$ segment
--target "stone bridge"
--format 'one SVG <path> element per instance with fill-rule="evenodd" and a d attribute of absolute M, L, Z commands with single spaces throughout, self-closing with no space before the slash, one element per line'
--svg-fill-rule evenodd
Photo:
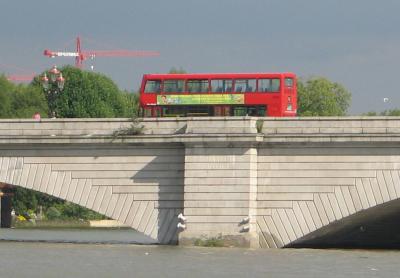
<path fill-rule="evenodd" d="M 115 130 L 137 129 L 129 119 L 84 119 L 0 120 L 0 182 L 36 190 L 81 205 L 124 223 L 163 244 L 192 242 L 197 239 L 221 238 L 230 244 L 270 248 L 319 244 L 333 244 L 340 239 L 348 242 L 357 239 L 368 240 L 371 234 L 366 233 L 389 225 L 393 231 L 397 229 L 396 215 L 399 210 L 400 182 L 400 119 L 395 117 L 297 118 L 214 117 L 210 118 L 178 118 L 144 119 L 139 123 L 145 127 L 140 135 L 115 135 Z M 187 221 L 177 218 L 181 212 Z"/>

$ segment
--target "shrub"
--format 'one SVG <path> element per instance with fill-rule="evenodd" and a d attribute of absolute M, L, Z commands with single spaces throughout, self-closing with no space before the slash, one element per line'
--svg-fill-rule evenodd
<path fill-rule="evenodd" d="M 54 207 L 51 207 L 47 210 L 46 215 L 47 219 L 51 220 L 55 220 L 60 218 L 61 217 L 61 213 L 58 209 Z"/>

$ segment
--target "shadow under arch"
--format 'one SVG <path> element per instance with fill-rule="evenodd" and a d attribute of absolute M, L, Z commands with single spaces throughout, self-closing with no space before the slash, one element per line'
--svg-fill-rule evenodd
<path fill-rule="evenodd" d="M 400 199 L 396 199 L 361 211 L 334 222 L 311 233 L 283 247 L 292 248 L 359 248 L 382 249 L 400 249 Z"/>
<path fill-rule="evenodd" d="M 136 206 L 135 220 L 130 224 L 134 229 L 136 226 L 138 231 L 148 234 L 160 244 L 178 244 L 180 230 L 177 226 L 179 222 L 178 215 L 183 212 L 184 202 L 184 149 L 180 146 L 170 147 L 166 154 L 156 153 L 155 157 L 129 178 L 133 184 L 126 190 L 132 190 L 135 196 L 134 204 Z M 139 190 L 140 187 L 149 188 L 143 191 Z M 169 152 L 176 152 L 172 157 Z"/>

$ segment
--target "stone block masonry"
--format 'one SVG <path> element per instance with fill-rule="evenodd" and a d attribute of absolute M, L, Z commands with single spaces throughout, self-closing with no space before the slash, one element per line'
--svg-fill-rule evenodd
<path fill-rule="evenodd" d="M 207 117 L 203 118 L 180 118 L 144 119 L 140 122 L 145 127 L 142 135 L 113 137 L 113 131 L 130 126 L 129 119 L 84 119 L 0 120 L 0 182 L 28 188 L 58 197 L 97 211 L 146 234 L 162 244 L 180 243 L 185 244 L 203 240 L 219 240 L 228 245 L 274 248 L 284 247 L 319 235 L 333 225 L 346 225 L 353 215 L 372 212 L 383 204 L 398 200 L 400 193 L 400 120 L 396 117 L 300 118 Z M 186 220 L 177 217 L 181 213 Z"/>

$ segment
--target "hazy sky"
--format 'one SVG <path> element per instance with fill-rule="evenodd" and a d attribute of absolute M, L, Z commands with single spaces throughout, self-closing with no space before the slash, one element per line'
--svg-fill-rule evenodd
<path fill-rule="evenodd" d="M 99 58 L 85 63 L 87 70 L 92 64 L 95 70 L 111 77 L 122 89 L 135 90 L 139 87 L 142 74 L 167 72 L 171 67 L 181 67 L 189 72 L 254 72 L 291 71 L 301 77 L 322 76 L 344 85 L 353 95 L 351 114 L 395 108 L 400 108 L 400 91 L 397 84 L 400 60 L 400 1 L 396 0 L 224 0 L 152 0 L 140 1 L 118 0 L 80 0 L 57 1 L 43 0 L 0 0 L 0 72 L 11 73 L 23 73 L 12 66 L 39 73 L 53 65 L 73 64 L 74 60 L 70 58 L 46 58 L 42 53 L 44 49 L 73 51 L 75 36 L 82 36 L 82 49 L 87 50 L 102 50 L 123 49 L 160 51 L 161 56 L 148 58 Z M 383 98 L 390 98 L 384 103 Z"/>

